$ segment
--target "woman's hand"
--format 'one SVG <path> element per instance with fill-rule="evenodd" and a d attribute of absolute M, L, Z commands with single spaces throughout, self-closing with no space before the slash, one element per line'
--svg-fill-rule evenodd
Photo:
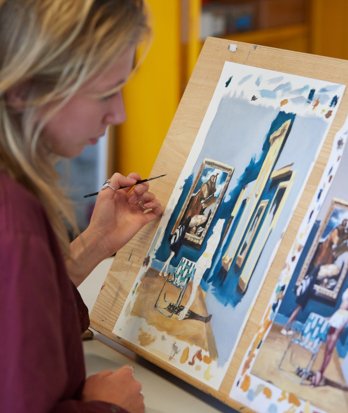
<path fill-rule="evenodd" d="M 133 185 L 141 179 L 139 175 L 134 173 L 126 177 L 116 172 L 109 180 L 109 185 L 99 192 L 90 223 L 86 230 L 71 243 L 71 256 L 66 262 L 69 274 L 74 283 L 77 287 L 102 260 L 111 256 L 121 248 L 145 225 L 161 216 L 163 209 L 160 203 L 150 191 L 147 183 Z M 128 188 L 119 189 L 124 186 Z"/>
<path fill-rule="evenodd" d="M 101 401 L 114 404 L 126 410 L 130 413 L 144 413 L 145 409 L 143 395 L 141 391 L 141 384 L 133 377 L 133 368 L 128 365 L 114 371 L 103 371 L 91 376 L 87 378 L 82 394 L 82 401 Z"/>
<path fill-rule="evenodd" d="M 101 244 L 105 251 L 106 257 L 112 255 L 126 244 L 144 225 L 157 218 L 162 214 L 163 208 L 153 193 L 149 192 L 149 187 L 147 183 L 133 185 L 142 178 L 134 173 L 126 177 L 116 172 L 109 180 L 110 187 L 107 187 L 99 193 L 88 229 L 95 234 L 99 234 Z M 129 188 L 122 189 L 118 189 L 123 186 L 127 186 Z"/>

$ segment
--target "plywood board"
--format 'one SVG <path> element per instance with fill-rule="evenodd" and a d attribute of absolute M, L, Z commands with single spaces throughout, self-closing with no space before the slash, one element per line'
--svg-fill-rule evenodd
<path fill-rule="evenodd" d="M 230 51 L 231 41 L 209 38 L 206 42 L 153 169 L 152 175 L 167 174 L 166 179 L 152 182 L 151 189 L 168 208 L 161 233 L 155 223 L 145 228 L 125 247 L 117 254 L 91 314 L 92 327 L 108 337 L 123 344 L 154 363 L 234 407 L 251 407 L 241 398 L 236 400 L 232 391 L 250 345 L 258 334 L 281 272 L 330 158 L 335 136 L 344 123 L 348 107 L 348 101 L 343 85 L 348 84 L 348 62 L 340 60 L 236 42 L 236 51 Z M 254 83 L 242 91 L 256 92 L 250 95 L 248 105 L 258 100 L 268 99 L 267 110 L 278 100 L 277 116 L 270 115 L 270 128 L 262 133 L 269 145 L 267 151 L 259 149 L 259 159 L 253 159 L 253 168 L 258 170 L 257 177 L 244 181 L 227 215 L 230 219 L 219 220 L 222 202 L 228 188 L 236 179 L 238 171 L 236 157 L 231 164 L 199 157 L 203 146 L 196 145 L 209 112 L 218 113 L 222 106 L 212 108 L 217 86 L 225 73 L 226 81 L 222 87 L 232 91 L 228 98 L 238 100 L 237 91 L 254 76 Z M 281 83 L 271 71 L 280 72 L 291 83 L 301 82 L 301 77 L 310 79 L 318 87 L 317 91 L 299 91 L 307 98 L 296 104 L 307 105 L 313 113 L 320 110 L 325 123 L 318 131 L 319 140 L 306 142 L 306 136 L 291 147 L 287 136 L 299 134 L 298 125 L 305 127 L 291 116 L 291 99 L 285 97 L 287 82 Z M 173 256 L 162 276 L 160 269 L 149 268 L 150 251 L 155 255 L 165 254 L 162 240 L 188 222 L 183 243 L 191 258 L 186 264 L 179 260 L 180 254 Z M 223 319 L 225 313 L 226 332 L 230 330 L 233 340 L 227 340 L 228 351 L 224 356 L 222 369 L 221 344 L 217 334 L 216 315 L 211 319 L 211 304 L 207 298 L 209 290 L 208 285 L 221 293 L 225 302 L 218 311 Z M 195 215 L 198 221 L 193 226 L 192 213 L 199 187 L 203 187 L 205 168 L 209 173 L 214 170 L 219 181 L 219 190 L 215 189 L 213 206 L 204 199 L 204 207 Z M 131 312 L 133 318 L 147 318 L 147 323 L 164 343 L 172 334 L 171 351 L 151 347 L 155 339 L 149 330 L 137 326 L 136 339 L 132 339 L 132 332 L 122 335 L 122 326 L 117 326 Z M 203 261 L 209 271 L 197 289 L 191 277 L 179 282 L 180 265 L 190 265 L 191 261 L 198 267 L 199 258 L 194 253 L 201 248 L 206 254 L 211 246 L 214 254 Z M 225 137 L 225 151 L 233 151 L 238 155 L 255 141 L 241 134 L 234 141 L 233 149 Z M 283 90 L 282 98 L 259 86 L 263 81 L 262 76 L 277 85 L 271 91 Z M 187 169 L 187 158 L 201 167 L 189 178 L 182 172 Z M 186 311 L 185 317 L 180 317 L 194 287 L 196 288 L 195 301 Z M 241 313 L 236 320 L 229 318 L 232 309 L 238 308 Z M 173 200 L 173 193 L 186 192 L 186 199 L 178 202 L 179 195 Z M 224 288 L 230 288 L 237 289 L 234 295 L 224 294 Z M 181 212 L 175 216 L 175 209 L 181 202 Z M 224 253 L 219 259 L 219 268 L 215 262 L 219 252 Z M 238 275 L 237 286 L 230 280 Z M 231 135 L 238 121 L 231 124 Z M 227 237 L 231 233 L 238 244 Z M 226 66 L 225 61 L 238 64 Z M 320 88 L 320 99 L 315 95 Z M 213 273 L 218 270 L 220 279 Z M 264 127 L 260 124 L 257 133 Z M 238 119 L 233 113 L 231 119 Z"/>

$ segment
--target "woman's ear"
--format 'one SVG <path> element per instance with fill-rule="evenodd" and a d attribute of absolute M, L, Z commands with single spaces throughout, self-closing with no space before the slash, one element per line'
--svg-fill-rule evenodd
<path fill-rule="evenodd" d="M 8 106 L 18 112 L 21 112 L 25 108 L 27 100 L 29 85 L 26 83 L 22 83 L 12 87 L 7 91 L 5 93 L 5 102 L 6 100 Z"/>

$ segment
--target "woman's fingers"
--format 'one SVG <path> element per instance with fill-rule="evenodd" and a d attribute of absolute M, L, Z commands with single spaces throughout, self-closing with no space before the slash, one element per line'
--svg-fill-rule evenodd
<path fill-rule="evenodd" d="M 123 187 L 131 187 L 137 182 L 137 178 L 128 176 L 127 177 L 119 173 L 114 173 L 109 180 L 113 188 L 118 189 L 122 188 Z"/>

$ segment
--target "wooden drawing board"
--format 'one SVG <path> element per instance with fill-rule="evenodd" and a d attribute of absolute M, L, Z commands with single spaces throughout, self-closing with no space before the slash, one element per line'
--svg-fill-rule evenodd
<path fill-rule="evenodd" d="M 210 101 L 225 61 L 230 61 L 242 64 L 348 85 L 348 61 L 282 50 L 250 44 L 214 38 L 207 38 L 191 78 L 176 113 L 169 131 L 153 168 L 152 175 L 167 174 L 166 178 L 151 182 L 151 190 L 156 193 L 161 202 L 166 205 L 191 148 Z M 251 312 L 226 375 L 219 389 L 215 390 L 207 386 L 172 367 L 148 352 L 115 336 L 112 331 L 127 296 L 130 291 L 152 241 L 158 223 L 153 223 L 142 230 L 130 243 L 117 253 L 91 314 L 91 326 L 104 335 L 124 345 L 143 357 L 235 408 L 241 408 L 240 404 L 228 398 L 230 390 L 245 352 L 256 333 L 261 320 L 298 229 L 316 189 L 329 156 L 334 136 L 343 124 L 348 112 L 348 97 L 345 91 L 338 111 L 292 218 L 269 270 L 267 277 Z M 235 52 L 230 51 L 228 46 L 232 43 L 238 47 Z"/>

